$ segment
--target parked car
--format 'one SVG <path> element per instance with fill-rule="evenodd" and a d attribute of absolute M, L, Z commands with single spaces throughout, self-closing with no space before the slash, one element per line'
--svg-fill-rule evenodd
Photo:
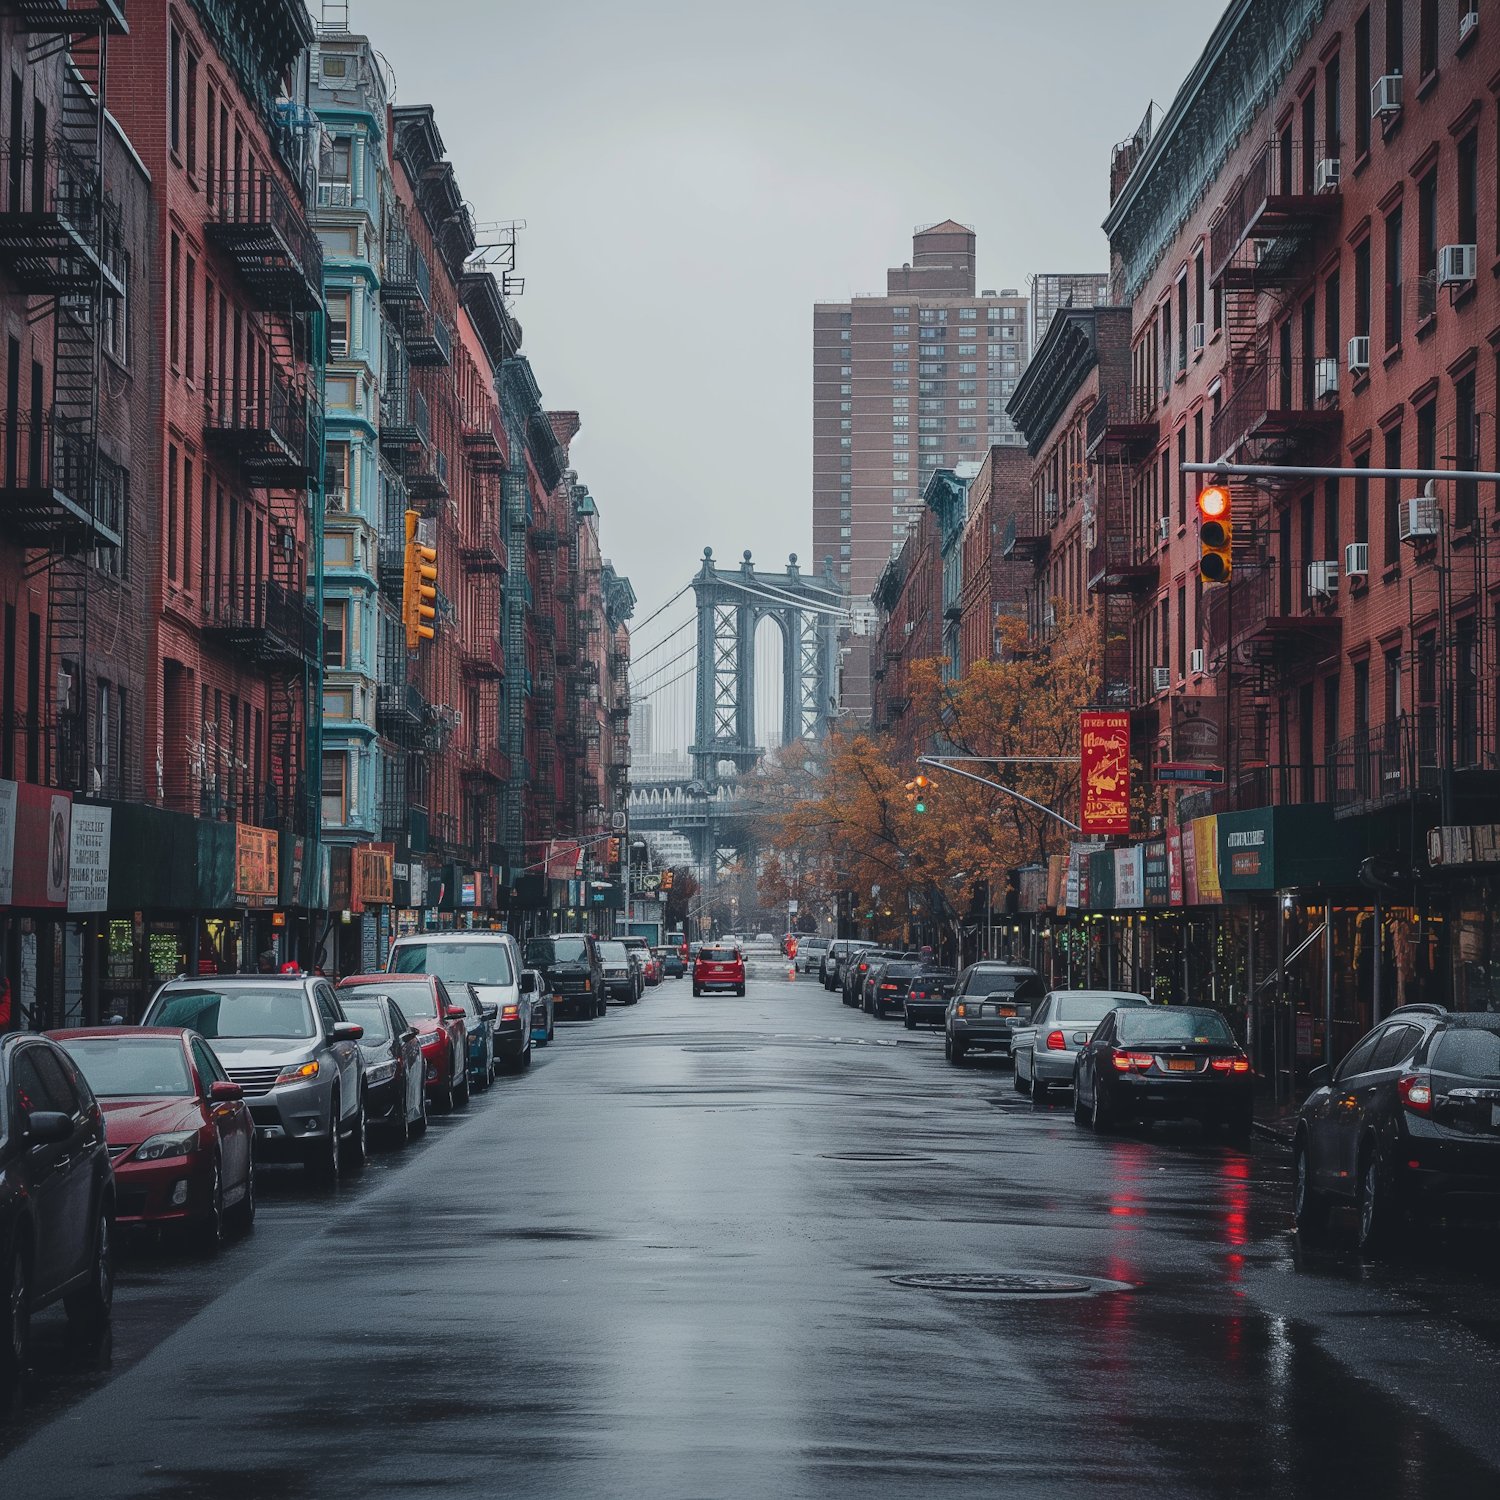
<path fill-rule="evenodd" d="M 908 993 L 918 979 L 932 973 L 935 967 L 929 962 L 914 954 L 881 961 L 877 975 L 873 972 L 867 983 L 867 1009 L 882 1019 L 889 1011 L 904 1015 Z"/>
<path fill-rule="evenodd" d="M 1072 1087 L 1076 1052 L 1087 1042 L 1094 1028 L 1111 1010 L 1149 1005 L 1149 999 L 1136 993 L 1088 990 L 1063 990 L 1049 992 L 1033 1012 L 1030 1023 L 1014 1027 L 1012 1041 L 1015 1091 L 1031 1094 L 1035 1104 L 1043 1103 L 1051 1087 Z"/>
<path fill-rule="evenodd" d="M 525 964 L 540 973 L 545 990 L 553 997 L 554 1012 L 584 1018 L 603 1016 L 606 1011 L 603 968 L 596 939 L 590 934 L 572 933 L 535 937 L 528 940 L 525 949 Z"/>
<path fill-rule="evenodd" d="M 645 987 L 654 987 L 661 979 L 655 965 L 653 952 L 647 939 L 639 936 L 628 936 L 621 939 L 627 950 L 640 965 L 642 993 Z"/>
<path fill-rule="evenodd" d="M 22 1384 L 28 1360 L 31 1315 L 61 1299 L 71 1322 L 93 1333 L 109 1319 L 114 1288 L 114 1187 L 101 1108 L 69 1055 L 49 1039 L 26 1033 L 0 1035 L 0 1413 L 8 1408 Z"/>
<path fill-rule="evenodd" d="M 186 1028 L 126 1028 L 115 1026 L 56 1031 L 48 1034 L 69 1054 L 103 1111 L 115 1183 L 115 1224 L 168 1226 L 189 1230 L 205 1248 L 218 1248 L 230 1229 L 249 1230 L 255 1214 L 253 1147 L 255 1128 L 240 1085 L 232 1081 L 204 1039 Z"/>
<path fill-rule="evenodd" d="M 385 973 L 348 976 L 339 985 L 340 995 L 368 988 L 389 996 L 416 1028 L 423 1057 L 424 1088 L 429 1103 L 447 1113 L 458 1103 L 467 1103 L 470 1095 L 467 1061 L 469 1048 L 464 1008 L 455 1002 L 443 980 L 431 975 L 412 975 L 399 978 Z"/>
<path fill-rule="evenodd" d="M 533 1042 L 548 1046 L 555 1037 L 555 1001 L 540 971 L 530 968 L 521 970 L 521 989 L 532 996 L 532 1017 L 531 1021 Z"/>
<path fill-rule="evenodd" d="M 496 1037 L 502 1018 L 498 1001 L 481 1000 L 476 986 L 469 984 L 453 984 L 448 987 L 450 995 L 463 1010 L 467 1037 L 467 1070 L 471 1088 L 482 1092 L 491 1085 L 498 1067 Z"/>
<path fill-rule="evenodd" d="M 405 1145 L 413 1132 L 424 1133 L 428 1122 L 421 1035 L 391 995 L 373 986 L 344 989 L 339 997 L 346 1016 L 362 1028 L 360 1047 L 364 1070 L 368 1128 L 381 1130 L 394 1144 Z"/>
<path fill-rule="evenodd" d="M 955 970 L 925 964 L 911 979 L 904 1001 L 903 1010 L 906 1028 L 913 1031 L 918 1024 L 944 1025 L 948 1003 L 956 983 Z"/>
<path fill-rule="evenodd" d="M 827 990 L 841 989 L 843 974 L 843 967 L 848 961 L 849 955 L 854 952 L 861 952 L 876 947 L 874 943 L 862 940 L 838 939 L 832 942 L 820 963 L 820 978 Z"/>
<path fill-rule="evenodd" d="M 682 952 L 676 946 L 663 946 L 655 950 L 664 978 L 682 978 L 686 972 L 686 964 Z"/>
<path fill-rule="evenodd" d="M 821 968 L 829 947 L 829 939 L 815 935 L 803 935 L 797 939 L 794 957 L 794 965 L 797 972 L 810 973 L 817 969 L 821 974 Z"/>
<path fill-rule="evenodd" d="M 1034 1005 L 1046 993 L 1042 980 L 1033 968 L 983 959 L 960 971 L 945 1015 L 945 1054 L 951 1063 L 959 1066 L 970 1051 L 997 1052 L 1009 1056 L 1015 1027 L 1030 1021 Z"/>
<path fill-rule="evenodd" d="M 1303 1106 L 1294 1132 L 1293 1205 L 1297 1228 L 1310 1238 L 1325 1229 L 1330 1207 L 1351 1202 L 1356 1210 L 1356 1243 L 1368 1252 L 1394 1240 L 1412 1221 L 1450 1206 L 1470 1206 L 1493 1213 L 1500 1196 L 1500 1013 L 1450 1013 L 1435 1004 L 1401 1005 L 1360 1041 L 1334 1069 L 1314 1068 L 1310 1080 L 1316 1087 Z"/>
<path fill-rule="evenodd" d="M 605 997 L 629 1005 L 635 1004 L 639 996 L 637 971 L 623 942 L 606 938 L 597 943 L 603 968 L 603 986 Z"/>
<path fill-rule="evenodd" d="M 693 995 L 700 996 L 708 989 L 729 990 L 740 996 L 746 995 L 746 974 L 742 951 L 738 947 L 720 943 L 703 945 L 697 952 L 693 970 Z"/>
<path fill-rule="evenodd" d="M 1235 1141 L 1247 1141 L 1251 1132 L 1254 1080 L 1249 1061 L 1220 1012 L 1206 1007 L 1150 1006 L 1113 1009 L 1103 1018 L 1075 1057 L 1074 1118 L 1102 1133 L 1119 1123 L 1191 1118 L 1205 1125 L 1223 1125 Z"/>
<path fill-rule="evenodd" d="M 347 1019 L 329 981 L 310 974 L 276 974 L 171 979 L 158 990 L 141 1022 L 146 1027 L 189 1028 L 204 1037 L 232 1080 L 241 1086 L 255 1125 L 255 1151 L 263 1159 L 298 1159 L 326 1181 L 335 1181 L 347 1164 L 362 1165 L 367 1151 L 360 1027 Z"/>
<path fill-rule="evenodd" d="M 529 1065 L 532 1056 L 531 995 L 521 992 L 520 974 L 523 967 L 518 943 L 510 933 L 458 929 L 451 932 L 415 934 L 397 938 L 391 948 L 386 971 L 399 974 L 434 973 L 445 982 L 451 995 L 464 985 L 472 986 L 477 1001 L 495 1003 L 497 1011 L 492 1040 L 493 1052 L 500 1066 L 515 1071 Z"/>
<path fill-rule="evenodd" d="M 880 960 L 918 956 L 898 948 L 877 948 L 869 947 L 849 955 L 846 963 L 840 966 L 841 982 L 844 1004 L 852 1006 L 862 1006 L 864 980 L 872 963 Z"/>

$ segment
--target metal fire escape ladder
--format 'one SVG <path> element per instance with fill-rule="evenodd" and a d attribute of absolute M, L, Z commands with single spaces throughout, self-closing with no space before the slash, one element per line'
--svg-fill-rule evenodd
<path fill-rule="evenodd" d="M 511 766 L 510 777 L 500 795 L 502 838 L 513 859 L 520 860 L 524 837 L 524 794 L 530 771 L 525 758 L 525 727 L 527 671 L 526 631 L 527 591 L 527 485 L 525 447 L 521 428 L 508 402 L 501 405 L 509 460 L 502 479 L 503 525 L 508 558 L 503 625 L 505 672 L 503 723 L 504 745 Z"/>

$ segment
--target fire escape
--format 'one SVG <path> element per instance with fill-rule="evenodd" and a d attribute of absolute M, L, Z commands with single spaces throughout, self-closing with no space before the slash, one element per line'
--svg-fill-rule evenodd
<path fill-rule="evenodd" d="M 528 537 L 536 553 L 535 578 L 531 616 L 536 638 L 535 673 L 532 683 L 532 709 L 533 731 L 532 778 L 533 803 L 538 829 L 550 834 L 555 831 L 557 742 L 556 703 L 556 666 L 562 663 L 557 639 L 558 567 L 559 537 L 552 528 L 532 527 Z"/>
<path fill-rule="evenodd" d="M 44 371 L 34 365 L 28 392 L 14 371 L 5 414 L 5 452 L 0 531 L 27 549 L 28 575 L 46 575 L 48 664 L 42 679 L 57 686 L 42 699 L 42 775 L 50 767 L 58 786 L 87 790 L 88 583 L 96 549 L 121 546 L 120 521 L 108 484 L 102 483 L 98 444 L 100 341 L 105 300 L 124 295 L 112 268 L 120 234 L 120 215 L 104 189 L 103 145 L 109 35 L 127 31 L 122 7 L 113 0 L 68 9 L 45 0 L 12 0 L 4 7 L 27 42 L 26 59 L 33 70 L 60 56 L 60 116 L 52 121 L 38 98 L 29 126 L 17 113 L 3 145 L 5 170 L 0 218 L 0 266 L 27 299 L 31 324 L 50 317 L 53 325 L 52 401 L 48 405 Z"/>
<path fill-rule="evenodd" d="M 298 205 L 270 170 L 246 169 L 227 178 L 205 235 L 233 266 L 256 311 L 242 364 L 220 372 L 205 393 L 204 443 L 231 472 L 237 472 L 246 487 L 264 491 L 270 531 L 269 574 L 264 580 L 230 579 L 224 597 L 205 601 L 205 638 L 231 651 L 268 676 L 270 763 L 262 815 L 267 824 L 314 837 L 320 828 L 321 581 L 324 443 L 322 397 L 326 349 L 323 323 L 321 246 Z M 318 503 L 308 507 L 309 487 L 319 490 Z"/>

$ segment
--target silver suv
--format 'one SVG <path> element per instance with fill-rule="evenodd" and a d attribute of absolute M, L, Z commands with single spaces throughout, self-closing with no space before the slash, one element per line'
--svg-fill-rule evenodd
<path fill-rule="evenodd" d="M 493 1048 L 496 1065 L 515 1072 L 532 1063 L 532 1008 L 537 997 L 533 981 L 523 982 L 523 965 L 519 946 L 512 934 L 493 931 L 457 929 L 397 937 L 390 951 L 386 971 L 397 974 L 434 974 L 454 993 L 467 986 L 479 1005 L 493 1008 Z"/>
<path fill-rule="evenodd" d="M 364 1164 L 366 1126 L 359 1025 L 349 1022 L 328 980 L 307 974 L 279 974 L 272 976 L 234 975 L 172 979 L 157 992 L 142 1020 L 144 1026 L 187 1026 L 207 1039 L 231 1080 L 240 1085 L 254 1121 L 256 1157 L 271 1160 L 300 1160 L 326 1180 L 336 1180 L 347 1159 Z"/>

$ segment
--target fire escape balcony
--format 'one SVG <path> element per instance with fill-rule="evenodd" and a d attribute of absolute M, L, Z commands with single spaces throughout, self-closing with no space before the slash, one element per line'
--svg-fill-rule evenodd
<path fill-rule="evenodd" d="M 460 648 L 460 668 L 466 676 L 483 679 L 497 679 L 504 676 L 505 669 L 503 651 L 499 640 L 492 638 L 484 641 L 462 641 Z"/>
<path fill-rule="evenodd" d="M 378 581 L 380 589 L 389 599 L 399 605 L 404 598 L 405 578 L 405 543 L 397 539 L 381 537 L 378 547 Z"/>
<path fill-rule="evenodd" d="M 430 421 L 428 405 L 421 391 L 411 387 L 405 379 L 391 379 L 381 398 L 380 442 L 382 453 L 395 468 L 400 469 L 408 449 L 424 445 L 430 441 Z"/>
<path fill-rule="evenodd" d="M 123 288 L 114 273 L 101 264 L 99 245 L 118 240 L 120 215 L 112 200 L 99 192 L 93 166 L 64 140 L 27 141 L 20 164 L 12 161 L 7 143 L 0 143 L 0 160 L 10 172 L 10 195 L 0 201 L 0 265 L 19 291 L 39 296 L 90 297 L 102 291 L 109 298 L 123 297 Z"/>
<path fill-rule="evenodd" d="M 499 536 L 498 526 L 492 511 L 483 510 L 475 536 L 460 546 L 460 560 L 465 569 L 475 574 L 504 574 L 508 566 L 508 549 Z"/>
<path fill-rule="evenodd" d="M 405 450 L 402 474 L 408 496 L 415 501 L 432 502 L 445 500 L 449 497 L 447 453 L 437 445 L 419 444 Z"/>
<path fill-rule="evenodd" d="M 221 185 L 216 217 L 206 225 L 206 237 L 233 261 L 245 285 L 257 297 L 260 308 L 270 311 L 319 311 L 322 307 L 323 255 L 321 245 L 299 208 L 274 174 L 262 168 L 229 173 Z"/>
<path fill-rule="evenodd" d="M 1030 507 L 1012 514 L 1007 520 L 1002 539 L 1002 554 L 1009 560 L 1037 563 L 1046 556 L 1051 544 L 1050 525 L 1039 530 Z"/>
<path fill-rule="evenodd" d="M 1340 147 L 1320 142 L 1297 141 L 1288 130 L 1266 142 L 1231 192 L 1210 232 L 1210 281 L 1259 289 L 1280 283 L 1293 276 L 1307 249 L 1325 227 L 1336 224 L 1342 212 Z"/>
<path fill-rule="evenodd" d="M 1337 613 L 1305 610 L 1305 589 L 1299 589 L 1294 570 L 1271 557 L 1262 561 L 1235 561 L 1231 582 L 1205 591 L 1209 660 L 1232 654 L 1236 664 L 1278 670 L 1339 648 L 1343 622 Z"/>
<path fill-rule="evenodd" d="M 94 449 L 85 432 L 55 411 L 35 415 L 10 409 L 0 413 L 4 450 L 2 485 L 0 489 L 0 534 L 24 545 L 39 547 L 120 547 L 120 518 L 110 513 L 94 479 Z"/>
<path fill-rule="evenodd" d="M 462 424 L 462 439 L 471 464 L 479 473 L 499 473 L 505 470 L 505 457 L 495 425 L 495 417 L 492 410 L 486 408 L 481 410 L 466 412 Z"/>
<path fill-rule="evenodd" d="M 122 35 L 128 34 L 123 0 L 97 0 L 93 3 L 66 5 L 60 0 L 5 0 L 4 12 L 15 19 L 17 32 L 53 35 L 94 34 L 107 29 Z"/>
<path fill-rule="evenodd" d="M 250 485 L 274 488 L 302 488 L 314 472 L 308 460 L 308 397 L 273 363 L 268 389 L 226 378 L 212 381 L 205 387 L 204 444 L 235 465 Z"/>
<path fill-rule="evenodd" d="M 451 364 L 452 355 L 450 331 L 444 320 L 418 302 L 408 304 L 403 323 L 403 337 L 409 362 L 412 367 L 443 367 Z"/>
<path fill-rule="evenodd" d="M 271 670 L 297 673 L 317 659 L 322 624 L 307 597 L 293 594 L 268 580 L 247 587 L 233 586 L 204 598 L 204 638 L 235 652 L 254 665 Z"/>
<path fill-rule="evenodd" d="M 1348 817 L 1407 802 L 1418 792 L 1437 792 L 1441 785 L 1437 708 L 1433 706 L 1414 715 L 1402 715 L 1388 723 L 1371 727 L 1336 744 L 1330 754 L 1331 794 L 1336 816 Z"/>
<path fill-rule="evenodd" d="M 409 683 L 383 684 L 378 687 L 376 723 L 378 733 L 396 745 L 408 749 L 421 749 L 425 747 L 431 714 L 429 706 L 416 686 Z"/>
<path fill-rule="evenodd" d="M 1095 543 L 1087 552 L 1087 585 L 1090 593 L 1137 593 L 1154 589 L 1159 579 L 1159 563 L 1154 551 L 1143 551 L 1132 536 L 1123 516 L 1114 512 L 1123 511 L 1124 505 L 1110 508 L 1106 516 L 1095 521 Z"/>
<path fill-rule="evenodd" d="M 1338 403 L 1342 371 L 1338 358 L 1304 359 L 1271 356 L 1237 373 L 1233 387 L 1211 426 L 1211 451 L 1225 459 L 1231 458 L 1248 442 L 1255 440 L 1258 462 L 1287 462 L 1338 436 L 1343 418 Z"/>
<path fill-rule="evenodd" d="M 459 769 L 461 777 L 468 781 L 479 780 L 483 781 L 506 782 L 510 777 L 510 764 L 508 756 L 497 746 L 481 746 L 472 744 L 465 747 L 461 753 Z"/>
<path fill-rule="evenodd" d="M 1114 393 L 1113 400 L 1108 392 L 1102 393 L 1089 413 L 1086 425 L 1086 453 L 1089 458 L 1114 457 L 1129 462 L 1143 456 L 1156 445 L 1159 430 L 1157 393 L 1153 390 L 1129 387 Z"/>

